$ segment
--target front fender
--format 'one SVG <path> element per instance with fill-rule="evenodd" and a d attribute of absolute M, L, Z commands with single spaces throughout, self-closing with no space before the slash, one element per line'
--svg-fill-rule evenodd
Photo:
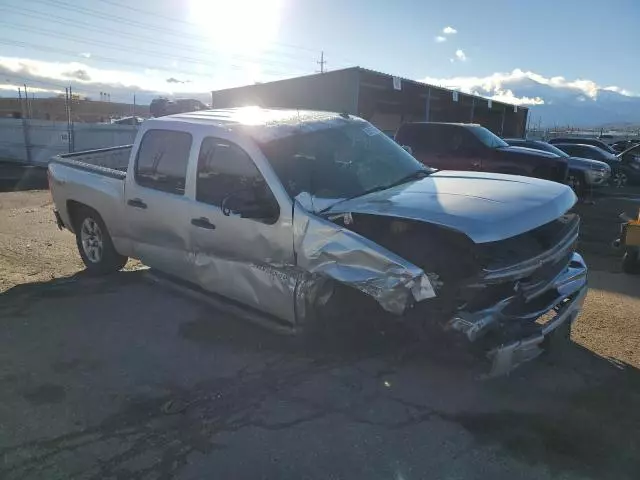
<path fill-rule="evenodd" d="M 356 233 L 310 213 L 296 201 L 294 205 L 293 225 L 296 260 L 299 267 L 312 274 L 330 278 L 346 285 L 353 287 L 374 298 L 385 310 L 400 315 L 413 302 L 435 297 L 436 293 L 427 276 L 423 270 L 374 242 Z"/>

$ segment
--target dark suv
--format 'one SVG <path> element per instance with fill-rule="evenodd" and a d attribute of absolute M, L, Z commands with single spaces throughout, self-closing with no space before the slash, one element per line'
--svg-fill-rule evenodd
<path fill-rule="evenodd" d="M 548 144 L 549 143 L 553 145 L 564 144 L 574 144 L 591 145 L 600 148 L 605 151 L 612 154 L 618 153 L 612 148 L 601 140 L 593 138 L 564 137 L 557 137 L 548 140 Z"/>
<path fill-rule="evenodd" d="M 494 172 L 535 177 L 565 183 L 568 167 L 566 159 L 551 153 L 519 147 L 512 147 L 487 129 L 476 124 L 439 123 L 431 122 L 405 123 L 399 127 L 395 137 L 396 142 L 405 147 L 410 147 L 411 153 L 424 164 L 438 169 Z"/>

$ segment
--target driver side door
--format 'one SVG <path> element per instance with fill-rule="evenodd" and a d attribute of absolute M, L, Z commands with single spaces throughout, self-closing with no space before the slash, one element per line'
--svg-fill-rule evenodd
<path fill-rule="evenodd" d="M 199 150 L 195 184 L 195 196 L 190 217 L 191 254 L 195 281 L 201 287 L 288 322 L 294 322 L 294 297 L 295 279 L 291 266 L 295 264 L 293 248 L 290 208 L 281 208 L 263 176 L 250 156 L 243 148 L 229 140 L 210 136 L 203 139 Z"/>

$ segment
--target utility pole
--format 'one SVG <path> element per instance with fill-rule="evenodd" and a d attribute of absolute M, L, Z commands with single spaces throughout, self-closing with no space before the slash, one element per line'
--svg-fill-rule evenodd
<path fill-rule="evenodd" d="M 32 111 L 30 102 L 26 82 L 24 85 L 25 100 L 26 108 L 26 114 L 27 118 L 31 118 L 32 114 Z"/>
<path fill-rule="evenodd" d="M 324 53 L 325 52 L 321 51 L 320 61 L 316 62 L 317 63 L 320 65 L 320 74 L 325 73 L 325 66 L 327 62 L 324 59 Z"/>
<path fill-rule="evenodd" d="M 27 107 L 28 98 L 25 85 L 25 98 L 23 102 L 21 90 L 22 89 L 18 88 L 19 99 L 21 107 L 21 112 L 23 132 L 24 144 L 25 144 L 26 158 L 28 164 L 32 164 L 31 150 L 29 128 L 28 122 L 26 117 L 28 106 Z"/>

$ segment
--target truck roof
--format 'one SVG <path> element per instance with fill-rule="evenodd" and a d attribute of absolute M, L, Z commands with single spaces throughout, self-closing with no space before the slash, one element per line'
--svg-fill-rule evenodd
<path fill-rule="evenodd" d="M 231 130 L 238 130 L 248 134 L 260 143 L 298 133 L 302 133 L 329 128 L 354 122 L 365 122 L 361 119 L 352 115 L 321 111 L 251 107 L 239 107 L 237 108 L 204 110 L 170 115 L 151 119 L 146 123 L 181 122 L 224 127 Z"/>

